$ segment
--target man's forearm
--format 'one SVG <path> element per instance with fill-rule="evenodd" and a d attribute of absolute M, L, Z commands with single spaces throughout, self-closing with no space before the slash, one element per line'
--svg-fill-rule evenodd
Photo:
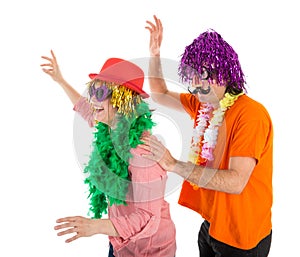
<path fill-rule="evenodd" d="M 238 173 L 233 170 L 219 170 L 202 166 L 199 166 L 189 162 L 176 161 L 176 163 L 170 171 L 172 171 L 191 183 L 203 188 L 234 194 L 238 194 L 241 193 L 240 189 L 240 185 Z"/>
<path fill-rule="evenodd" d="M 149 83 L 151 92 L 154 93 L 163 94 L 167 92 L 167 87 L 164 79 L 163 76 L 161 61 L 159 56 L 152 56 L 154 57 L 150 57 L 149 62 L 149 74 L 148 72 L 149 78 Z"/>
<path fill-rule="evenodd" d="M 170 171 L 171 171 L 175 173 L 183 178 L 188 181 L 199 186 L 199 182 L 202 175 L 202 171 L 203 171 L 202 167 L 200 166 L 195 167 L 196 165 L 190 162 L 188 162 L 176 161 L 176 163 Z"/>
<path fill-rule="evenodd" d="M 217 170 L 219 169 L 194 164 L 191 162 L 186 162 L 180 161 L 174 158 L 169 151 L 160 141 L 152 137 L 146 137 L 141 140 L 145 143 L 140 145 L 143 148 L 151 153 L 142 155 L 149 159 L 156 161 L 164 170 L 175 173 L 184 179 L 190 181 L 191 183 L 203 188 L 234 194 L 240 194 L 246 185 L 255 165 L 255 158 L 239 157 L 234 157 L 230 158 L 228 170 Z"/>

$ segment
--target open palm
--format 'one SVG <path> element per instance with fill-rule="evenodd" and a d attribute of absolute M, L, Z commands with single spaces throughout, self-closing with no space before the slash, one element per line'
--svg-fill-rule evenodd
<path fill-rule="evenodd" d="M 155 24 L 149 21 L 146 21 L 146 22 L 149 26 L 144 27 L 149 30 L 150 34 L 150 42 L 149 47 L 150 55 L 153 56 L 159 56 L 160 54 L 160 47 L 162 42 L 163 34 L 163 29 L 162 24 L 160 19 L 159 19 L 154 15 Z"/>

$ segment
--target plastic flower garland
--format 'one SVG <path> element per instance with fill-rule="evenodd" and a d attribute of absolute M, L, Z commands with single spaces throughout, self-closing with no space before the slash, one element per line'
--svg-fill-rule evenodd
<path fill-rule="evenodd" d="M 90 160 L 84 170 L 87 175 L 85 182 L 89 186 L 90 210 L 90 215 L 94 218 L 101 218 L 103 214 L 107 214 L 108 205 L 118 204 L 122 204 L 126 205 L 126 196 L 130 183 L 130 179 L 128 173 L 129 158 L 131 157 L 130 149 L 135 148 L 141 143 L 140 138 L 145 131 L 150 131 L 154 124 L 151 118 L 151 111 L 149 110 L 148 103 L 142 102 L 135 106 L 134 115 L 125 115 L 119 114 L 116 128 L 112 129 L 107 125 L 99 122 L 96 126 L 96 131 L 94 134 L 93 149 L 90 156 Z"/>
<path fill-rule="evenodd" d="M 219 108 L 213 111 L 213 106 L 209 103 L 203 104 L 199 111 L 196 122 L 197 122 L 197 126 L 194 128 L 191 146 L 191 150 L 189 156 L 190 161 L 197 165 L 206 165 L 207 161 L 211 161 L 214 159 L 213 152 L 217 142 L 218 134 L 218 130 L 223 122 L 225 113 L 235 102 L 239 97 L 245 93 L 241 93 L 237 95 L 226 93 L 219 103 Z M 199 188 L 196 185 L 191 183 L 195 190 Z M 210 116 L 212 112 L 212 117 Z"/>

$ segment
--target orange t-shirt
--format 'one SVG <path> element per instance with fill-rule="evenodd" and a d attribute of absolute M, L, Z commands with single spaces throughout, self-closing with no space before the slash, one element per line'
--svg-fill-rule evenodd
<path fill-rule="evenodd" d="M 246 186 L 241 194 L 231 194 L 218 191 L 200 188 L 195 191 L 187 180 L 183 183 L 181 192 L 178 203 L 197 212 L 210 223 L 210 227 L 209 234 L 214 238 L 229 245 L 242 249 L 250 249 L 254 247 L 265 237 L 270 233 L 272 227 L 271 218 L 271 210 L 273 198 L 272 187 L 272 177 L 273 133 L 272 122 L 267 111 L 263 106 L 246 95 L 240 96 L 232 107 L 226 111 L 223 124 L 219 130 L 218 141 L 214 153 L 216 162 L 215 167 L 221 170 L 228 169 L 229 161 L 230 157 L 239 156 L 252 157 L 256 159 L 257 163 L 252 173 Z M 192 94 L 180 94 L 181 102 L 185 109 L 196 123 L 196 117 L 201 104 Z"/>

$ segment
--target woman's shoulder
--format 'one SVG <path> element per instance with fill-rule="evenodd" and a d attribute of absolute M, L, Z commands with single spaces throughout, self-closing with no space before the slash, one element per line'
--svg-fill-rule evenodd
<path fill-rule="evenodd" d="M 139 145 L 135 148 L 132 148 L 131 151 L 132 156 L 129 161 L 129 165 L 130 173 L 135 177 L 143 178 L 147 178 L 151 180 L 164 177 L 166 176 L 166 171 L 163 169 L 161 167 L 158 163 L 154 161 L 144 157 L 143 155 L 151 154 L 150 152 L 144 149 Z"/>

